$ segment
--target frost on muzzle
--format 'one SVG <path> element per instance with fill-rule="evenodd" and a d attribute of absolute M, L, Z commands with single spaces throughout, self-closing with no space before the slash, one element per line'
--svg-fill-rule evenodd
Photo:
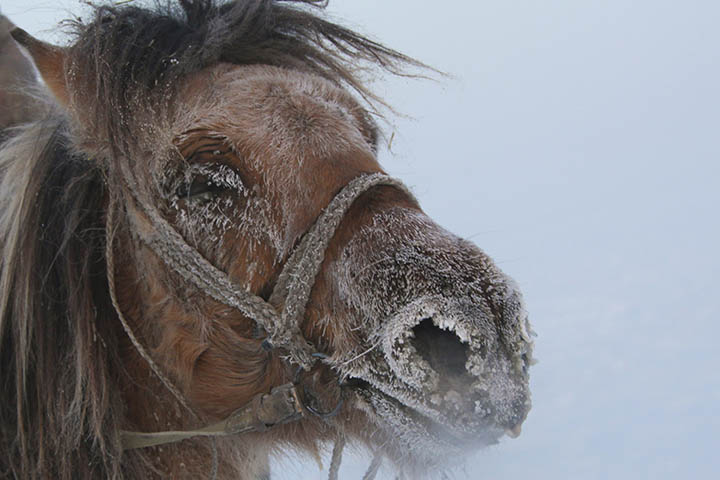
<path fill-rule="evenodd" d="M 365 334 L 367 351 L 355 360 L 356 351 L 348 352 L 335 363 L 345 376 L 362 381 L 358 391 L 359 405 L 398 440 L 429 456 L 445 449 L 454 452 L 494 443 L 504 434 L 517 436 L 530 408 L 528 368 L 532 361 L 531 331 L 521 295 L 516 285 L 477 247 L 443 230 L 420 212 L 397 209 L 377 216 L 372 225 L 359 232 L 346 248 L 343 260 L 336 266 L 341 296 L 355 308 L 358 323 L 352 328 Z"/>

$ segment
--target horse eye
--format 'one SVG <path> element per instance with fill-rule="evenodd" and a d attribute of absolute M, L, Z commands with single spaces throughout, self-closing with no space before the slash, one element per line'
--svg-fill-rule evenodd
<path fill-rule="evenodd" d="M 226 191 L 227 187 L 216 182 L 208 178 L 196 177 L 189 181 L 182 183 L 177 189 L 175 193 L 178 199 L 199 200 L 209 200 Z"/>
<path fill-rule="evenodd" d="M 212 165 L 194 165 L 185 171 L 174 188 L 174 195 L 176 200 L 189 204 L 198 204 L 216 200 L 221 197 L 238 198 L 238 194 L 245 193 L 245 187 L 239 172 L 229 166 L 220 164 Z"/>

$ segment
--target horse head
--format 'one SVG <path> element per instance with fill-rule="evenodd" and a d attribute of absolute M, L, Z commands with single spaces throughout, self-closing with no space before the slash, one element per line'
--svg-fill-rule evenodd
<path fill-rule="evenodd" d="M 3 199 L 2 356 L 13 368 L 3 372 L 3 382 L 14 385 L 3 404 L 3 448 L 11 452 L 5 470 L 63 477 L 71 474 L 182 477 L 213 473 L 228 478 L 255 478 L 266 474 L 269 453 L 285 446 L 316 452 L 328 441 L 356 440 L 406 472 L 423 472 L 518 431 L 529 410 L 528 370 L 532 347 L 526 313 L 517 287 L 482 250 L 433 223 L 403 184 L 386 176 L 377 159 L 379 130 L 366 99 L 377 100 L 360 80 L 356 68 L 361 60 L 394 71 L 419 63 L 286 1 L 240 1 L 227 4 L 186 0 L 179 9 L 149 11 L 132 5 L 96 8 L 93 21 L 79 25 L 72 45 L 62 48 L 40 42 L 17 28 L 12 36 L 28 50 L 59 107 L 10 142 L 3 153 Z M 299 418 L 262 432 L 209 440 L 201 436 L 164 446 L 128 449 L 123 433 L 193 430 L 224 419 L 281 385 L 293 385 L 302 411 Z M 40 140 L 44 147 L 28 157 L 29 145 Z M 52 371 L 62 367 L 73 373 L 54 378 Z"/>

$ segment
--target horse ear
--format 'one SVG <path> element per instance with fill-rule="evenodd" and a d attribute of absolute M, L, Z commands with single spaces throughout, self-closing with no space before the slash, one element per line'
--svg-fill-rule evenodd
<path fill-rule="evenodd" d="M 21 48 L 10 36 L 10 31 L 16 27 L 7 18 L 0 14 L 0 143 L 7 135 L 6 128 L 28 122 L 35 117 L 38 103 L 35 97 L 28 92 L 27 88 L 38 84 L 35 68 L 28 56 L 22 53 Z"/>
<path fill-rule="evenodd" d="M 16 27 L 10 33 L 14 40 L 27 49 L 43 79 L 50 90 L 61 105 L 68 106 L 69 102 L 69 96 L 64 71 L 64 66 L 66 55 L 65 49 L 41 41 L 35 38 L 25 31 Z"/>

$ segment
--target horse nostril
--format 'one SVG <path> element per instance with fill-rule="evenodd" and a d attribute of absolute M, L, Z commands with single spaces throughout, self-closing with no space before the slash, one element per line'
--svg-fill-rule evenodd
<path fill-rule="evenodd" d="M 428 362 L 432 369 L 442 376 L 458 376 L 466 373 L 466 364 L 468 359 L 469 347 L 467 343 L 463 343 L 455 333 L 437 327 L 430 318 L 423 320 L 411 330 L 415 336 L 411 341 L 419 355 Z"/>

